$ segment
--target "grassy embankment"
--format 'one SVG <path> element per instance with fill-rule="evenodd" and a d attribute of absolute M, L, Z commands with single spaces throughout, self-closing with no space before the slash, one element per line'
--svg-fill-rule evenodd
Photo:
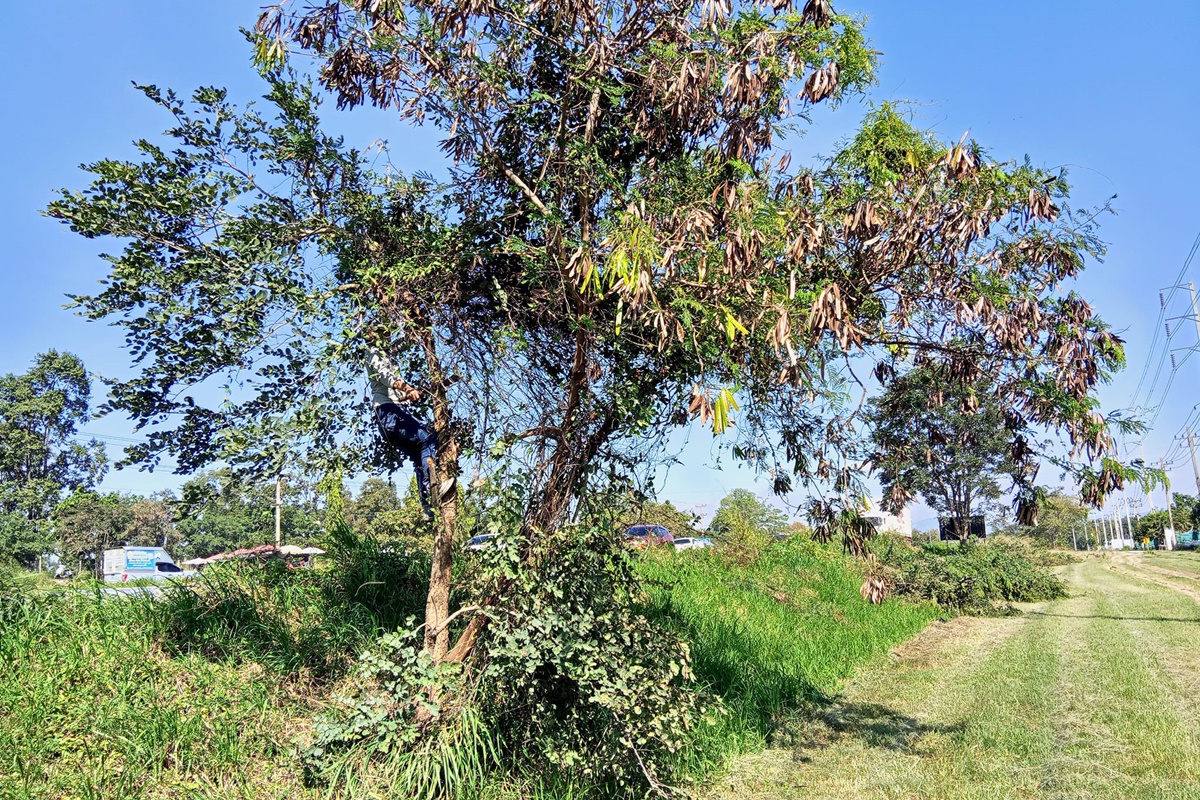
<path fill-rule="evenodd" d="M 293 753 L 297 742 L 309 738 L 312 718 L 323 709 L 380 622 L 349 600 L 362 591 L 388 593 L 387 581 L 372 583 L 364 573 L 336 591 L 316 583 L 294 584 L 282 573 L 266 587 L 229 583 L 219 606 L 180 599 L 164 603 L 146 598 L 107 599 L 89 593 L 0 588 L 0 798 L 99 797 L 318 797 L 320 790 L 305 787 Z M 717 726 L 704 730 L 682 756 L 696 776 L 709 774 L 733 754 L 760 748 L 791 713 L 828 695 L 854 668 L 916 632 L 938 613 L 934 608 L 893 601 L 872 608 L 858 594 L 861 578 L 852 562 L 833 548 L 798 541 L 769 547 L 749 566 L 732 566 L 716 552 L 654 553 L 639 566 L 650 582 L 652 613 L 689 639 L 698 679 L 721 697 L 730 712 Z M 400 590 L 407 598 L 386 615 L 393 620 L 420 595 L 409 579 Z M 490 796 L 513 797 L 520 794 L 501 782 Z"/>
<path fill-rule="evenodd" d="M 1195 669 L 1200 648 L 1200 557 L 1194 554 L 1118 553 L 1087 559 L 1063 568 L 1071 596 L 1026 607 L 1022 615 L 1002 618 L 961 618 L 934 626 L 899 650 L 897 657 L 863 672 L 827 712 L 813 720 L 791 745 L 744 759 L 716 796 L 770 800 L 893 797 L 973 799 L 994 798 L 1094 798 L 1098 800 L 1200 798 L 1200 682 Z"/>
<path fill-rule="evenodd" d="M 841 553 L 841 549 L 798 538 L 768 546 L 748 565 L 732 566 L 719 550 L 651 554 L 639 566 L 650 585 L 653 613 L 690 642 L 696 675 L 723 699 L 730 715 L 707 736 L 701 748 L 708 757 L 758 749 L 770 741 L 774 732 L 786 728 L 789 717 L 823 703 L 857 667 L 887 652 L 889 648 L 913 635 L 942 613 L 934 604 L 915 604 L 892 598 L 875 607 L 859 595 L 862 577 L 858 563 Z"/>
<path fill-rule="evenodd" d="M 299 676 L 272 674 L 254 661 L 212 660 L 200 654 L 170 655 L 163 649 L 143 598 L 114 599 L 60 591 L 53 595 L 0 598 L 0 798 L 122 798 L 206 795 L 284 797 L 300 788 L 287 748 L 291 737 L 302 732 L 314 707 Z"/>

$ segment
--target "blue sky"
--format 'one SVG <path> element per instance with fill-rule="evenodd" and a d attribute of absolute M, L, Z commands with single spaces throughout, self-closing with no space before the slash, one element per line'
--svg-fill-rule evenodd
<path fill-rule="evenodd" d="M 1109 256 L 1087 270 L 1077 287 L 1128 342 L 1129 368 L 1100 393 L 1106 409 L 1130 406 L 1147 358 L 1152 378 L 1163 348 L 1150 349 L 1159 315 L 1159 290 L 1175 282 L 1200 228 L 1200 162 L 1193 149 L 1200 123 L 1200 3 L 1160 2 L 1150 11 L 1129 2 L 1043 2 L 967 3 L 944 0 L 836 2 L 836 7 L 868 15 L 868 34 L 882 54 L 879 82 L 869 100 L 910 101 L 918 123 L 956 141 L 967 130 L 999 160 L 1028 156 L 1044 166 L 1067 168 L 1075 185 L 1075 206 L 1095 206 L 1115 193 L 1117 214 L 1102 220 Z M 122 375 L 129 367 L 116 330 L 80 320 L 61 308 L 68 293 L 89 292 L 103 271 L 97 243 L 84 241 L 39 215 L 55 188 L 84 186 L 79 163 L 131 154 L 131 140 L 157 135 L 168 121 L 130 86 L 133 81 L 188 90 L 198 85 L 228 85 L 235 97 L 251 98 L 260 92 L 239 27 L 252 25 L 260 4 L 222 0 L 186 4 L 125 0 L 105 4 L 70 0 L 50 6 L 34 3 L 0 3 L 0 29 L 10 33 L 0 57 L 0 104 L 7 112 L 0 128 L 0 235 L 5 244 L 0 285 L 0 372 L 24 371 L 37 353 L 52 347 L 77 352 L 93 372 Z M 1187 348 L 1200 344 L 1190 319 L 1178 319 L 1171 345 L 1180 364 L 1168 391 L 1169 360 L 1151 394 L 1147 377 L 1136 400 L 1163 408 L 1144 443 L 1149 460 L 1165 455 L 1196 402 L 1200 362 Z M 731 467 L 713 469 L 708 434 L 698 430 L 664 484 L 664 496 L 708 515 L 729 488 L 747 487 L 766 492 L 748 473 Z M 413 170 L 437 161 L 428 133 L 406 129 L 387 114 L 362 109 L 330 120 L 354 142 L 386 139 L 399 166 Z M 827 152 L 854 127 L 867 105 L 856 102 L 817 117 L 815 128 L 791 147 L 800 161 Z M 144 474 L 128 471 L 109 473 L 107 488 L 144 492 L 181 482 L 169 473 Z M 1172 482 L 1185 491 L 1195 490 L 1190 461 L 1175 447 Z M 133 435 L 127 422 L 109 417 L 87 426 L 113 441 Z M 1174 295 L 1167 317 L 1187 314 L 1186 291 Z M 1200 257 L 1183 278 L 1200 280 Z"/>

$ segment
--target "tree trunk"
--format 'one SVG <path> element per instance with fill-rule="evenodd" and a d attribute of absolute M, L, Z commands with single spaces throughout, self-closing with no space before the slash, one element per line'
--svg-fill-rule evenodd
<path fill-rule="evenodd" d="M 449 616 L 450 595 L 452 579 L 452 562 L 454 526 L 457 513 L 457 484 L 445 499 L 439 496 L 439 488 L 444 473 L 434 465 L 430 463 L 430 485 L 431 503 L 436 510 L 435 517 L 436 525 L 430 579 L 426 606 L 424 646 L 436 663 L 442 659 L 449 647 L 449 631 L 444 624 Z M 439 451 L 439 461 L 444 460 Z"/>
<path fill-rule="evenodd" d="M 959 502 L 959 507 L 957 514 L 960 528 L 959 532 L 961 545 L 966 545 L 970 537 L 971 515 L 971 493 L 969 489 L 960 486 L 958 490 Z"/>
<path fill-rule="evenodd" d="M 452 577 L 453 539 L 458 506 L 458 443 L 455 435 L 445 379 L 437 356 L 434 337 L 430 329 L 425 329 L 421 337 L 425 351 L 430 377 L 430 392 L 433 403 L 433 429 L 437 436 L 437 462 L 424 465 L 429 471 L 429 502 L 435 513 L 436 523 L 430 579 L 426 605 L 424 646 L 436 664 L 445 656 L 449 645 L 449 631 L 444 624 L 448 620 Z M 441 491 L 442 481 L 455 478 L 454 485 L 443 498 Z"/>
<path fill-rule="evenodd" d="M 616 412 L 610 410 L 598 428 L 588 435 L 586 441 L 576 448 L 571 448 L 567 441 L 560 440 L 551 473 L 537 505 L 526 522 L 527 535 L 539 530 L 545 530 L 559 522 L 570 503 L 572 490 L 579 482 L 581 473 L 617 428 Z M 442 660 L 450 662 L 461 662 L 469 656 L 478 638 L 486 630 L 490 617 L 478 614 L 472 618 L 452 649 L 439 651 L 444 654 Z M 504 596 L 512 581 L 505 578 L 479 604 L 482 609 L 494 605 Z"/>

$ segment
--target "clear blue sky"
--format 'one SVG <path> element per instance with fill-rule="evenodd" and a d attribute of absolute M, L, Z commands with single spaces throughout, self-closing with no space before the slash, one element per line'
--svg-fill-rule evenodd
<path fill-rule="evenodd" d="M 1025 157 L 1050 167 L 1066 166 L 1076 186 L 1076 206 L 1099 204 L 1116 192 L 1118 215 L 1105 218 L 1101 235 L 1110 245 L 1105 263 L 1091 265 L 1077 287 L 1128 340 L 1129 369 L 1101 392 L 1107 409 L 1130 405 L 1146 360 L 1152 356 L 1151 377 L 1163 349 L 1149 350 L 1159 314 L 1158 290 L 1174 283 L 1200 227 L 1200 161 L 1193 150 L 1200 116 L 1200 4 L 1178 0 L 1146 6 L 1114 1 L 967 3 L 944 0 L 864 0 L 834 5 L 869 16 L 868 32 L 883 60 L 872 100 L 913 100 L 918 122 L 955 141 L 967 130 L 999 159 Z M 227 85 L 241 99 L 260 91 L 238 28 L 253 24 L 260 2 L 171 3 L 125 0 L 105 4 L 70 0 L 54 4 L 0 2 L 0 30 L 9 31 L 0 59 L 0 106 L 7 110 L 0 132 L 0 236 L 5 244 L 0 289 L 0 372 L 24 371 L 37 352 L 53 347 L 77 352 L 93 372 L 122 375 L 129 367 L 116 330 L 80 320 L 61 308 L 67 293 L 89 292 L 103 272 L 96 243 L 86 242 L 39 215 L 55 188 L 83 186 L 79 163 L 129 154 L 132 139 L 156 135 L 168 122 L 130 87 L 132 81 L 189 90 L 198 85 Z M 1161 457 L 1199 399 L 1200 356 L 1183 360 L 1198 342 L 1193 324 L 1183 318 L 1171 343 L 1181 364 L 1168 393 L 1169 361 L 1152 394 L 1144 382 L 1138 401 L 1163 408 L 1145 443 L 1147 458 Z M 735 486 L 767 491 L 742 470 L 712 470 L 707 433 L 697 432 L 665 484 L 665 497 L 710 514 L 720 497 Z M 359 110 L 332 120 L 354 142 L 387 139 L 400 166 L 415 169 L 438 159 L 427 134 L 406 129 L 385 113 Z M 793 146 L 797 159 L 827 152 L 851 129 L 866 107 L 856 103 L 817 118 L 817 128 Z M 107 488 L 144 492 L 181 482 L 176 475 L 111 472 Z M 91 423 L 88 429 L 116 438 L 133 435 L 125 421 L 108 418 Z M 1195 490 L 1189 461 L 1179 458 L 1171 480 L 1184 491 Z M 1179 293 L 1167 316 L 1187 314 L 1186 293 Z M 1200 280 L 1200 257 L 1184 278 Z"/>

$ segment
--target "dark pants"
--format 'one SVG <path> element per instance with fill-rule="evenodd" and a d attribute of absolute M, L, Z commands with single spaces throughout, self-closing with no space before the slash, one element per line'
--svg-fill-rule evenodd
<path fill-rule="evenodd" d="M 436 457 L 437 438 L 435 433 L 419 421 L 401 406 L 391 403 L 385 403 L 376 408 L 375 415 L 383 439 L 392 447 L 414 463 L 420 498 L 426 512 L 430 512 L 430 479 L 428 462 Z"/>

